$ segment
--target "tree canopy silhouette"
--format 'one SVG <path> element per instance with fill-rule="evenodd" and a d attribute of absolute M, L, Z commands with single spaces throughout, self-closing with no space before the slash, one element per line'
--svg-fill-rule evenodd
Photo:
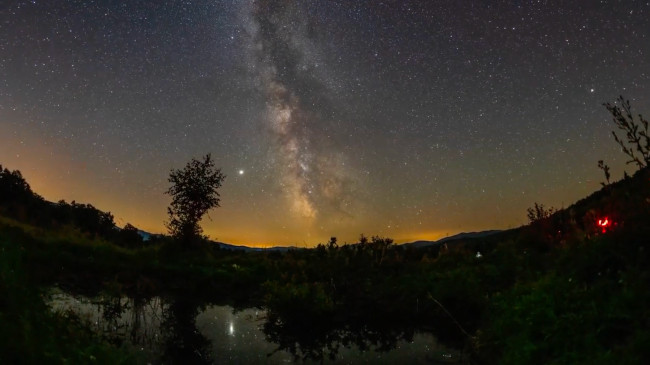
<path fill-rule="evenodd" d="M 199 223 L 203 216 L 212 208 L 219 207 L 220 197 L 218 190 L 221 186 L 226 176 L 221 173 L 221 169 L 216 168 L 210 154 L 206 154 L 201 162 L 193 158 L 182 170 L 172 169 L 168 180 L 172 185 L 165 193 L 172 196 L 172 201 L 168 209 L 169 220 L 166 224 L 171 235 L 176 239 L 187 244 L 193 244 L 203 238 Z"/>
<path fill-rule="evenodd" d="M 530 223 L 534 223 L 548 218 L 559 210 L 553 207 L 546 208 L 543 204 L 539 204 L 535 202 L 533 207 L 527 208 L 527 217 Z"/>
<path fill-rule="evenodd" d="M 6 205 L 10 203 L 16 203 L 18 202 L 23 203 L 34 198 L 35 195 L 32 191 L 29 185 L 23 177 L 20 171 L 16 170 L 12 171 L 6 168 L 3 168 L 0 164 L 0 203 Z"/>

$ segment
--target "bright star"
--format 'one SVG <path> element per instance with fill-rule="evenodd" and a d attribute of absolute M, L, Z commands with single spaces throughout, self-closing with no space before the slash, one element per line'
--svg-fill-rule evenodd
<path fill-rule="evenodd" d="M 239 175 L 243 175 L 244 173 L 244 171 L 245 170 L 241 169 L 238 171 Z"/>

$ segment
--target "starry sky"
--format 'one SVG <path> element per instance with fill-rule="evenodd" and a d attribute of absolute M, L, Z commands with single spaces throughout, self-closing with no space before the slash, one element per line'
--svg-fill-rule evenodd
<path fill-rule="evenodd" d="M 464 231 L 511 228 L 526 223 L 526 209 L 537 202 L 556 207 L 567 206 L 597 189 L 604 177 L 596 162 L 604 158 L 616 179 L 622 177 L 626 159 L 611 137 L 612 123 L 602 103 L 623 95 L 631 100 L 634 111 L 650 115 L 650 1 L 468 1 L 238 0 L 24 1 L 0 1 L 0 165 L 21 171 L 34 190 L 50 201 L 76 200 L 113 213 L 120 227 L 128 222 L 155 234 L 165 230 L 169 169 L 183 167 L 190 159 L 210 152 L 227 177 L 221 191 L 221 207 L 210 212 L 201 225 L 211 238 L 236 244 L 312 246 L 336 235 L 340 242 L 355 242 L 360 234 L 389 236 L 400 242 L 437 238 Z"/>

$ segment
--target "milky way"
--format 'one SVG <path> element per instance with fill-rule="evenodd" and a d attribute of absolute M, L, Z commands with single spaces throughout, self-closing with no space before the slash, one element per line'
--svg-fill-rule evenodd
<path fill-rule="evenodd" d="M 292 213 L 313 223 L 317 218 L 338 219 L 340 214 L 350 215 L 351 194 L 353 187 L 352 173 L 346 166 L 346 157 L 335 150 L 329 140 L 331 136 L 330 128 L 334 128 L 328 109 L 330 105 L 323 82 L 319 80 L 318 67 L 323 61 L 319 59 L 317 49 L 309 35 L 311 25 L 299 3 L 281 3 L 270 1 L 250 2 L 244 9 L 244 20 L 247 25 L 250 55 L 250 72 L 255 76 L 266 99 L 267 113 L 265 121 L 274 141 L 270 157 L 278 156 L 275 166 L 278 170 L 280 186 L 288 201 Z"/>

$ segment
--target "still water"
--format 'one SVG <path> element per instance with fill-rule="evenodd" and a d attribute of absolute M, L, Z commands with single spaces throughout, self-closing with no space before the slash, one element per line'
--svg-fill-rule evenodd
<path fill-rule="evenodd" d="M 93 298 L 74 296 L 59 290 L 53 290 L 49 296 L 48 305 L 55 311 L 70 311 L 99 334 L 112 343 L 140 352 L 152 363 L 230 363 L 245 364 L 312 363 L 351 364 L 358 363 L 391 364 L 406 361 L 410 364 L 453 363 L 466 363 L 461 353 L 440 345 L 430 333 L 418 332 L 386 342 L 386 336 L 375 333 L 349 336 L 343 330 L 335 336 L 327 337 L 332 341 L 325 343 L 303 338 L 294 341 L 276 338 L 277 332 L 263 330 L 267 321 L 266 311 L 256 308 L 236 309 L 226 305 L 210 305 L 197 307 L 178 301 L 171 302 L 158 297 L 139 300 L 125 297 Z M 367 334 L 370 339 L 362 339 Z"/>

